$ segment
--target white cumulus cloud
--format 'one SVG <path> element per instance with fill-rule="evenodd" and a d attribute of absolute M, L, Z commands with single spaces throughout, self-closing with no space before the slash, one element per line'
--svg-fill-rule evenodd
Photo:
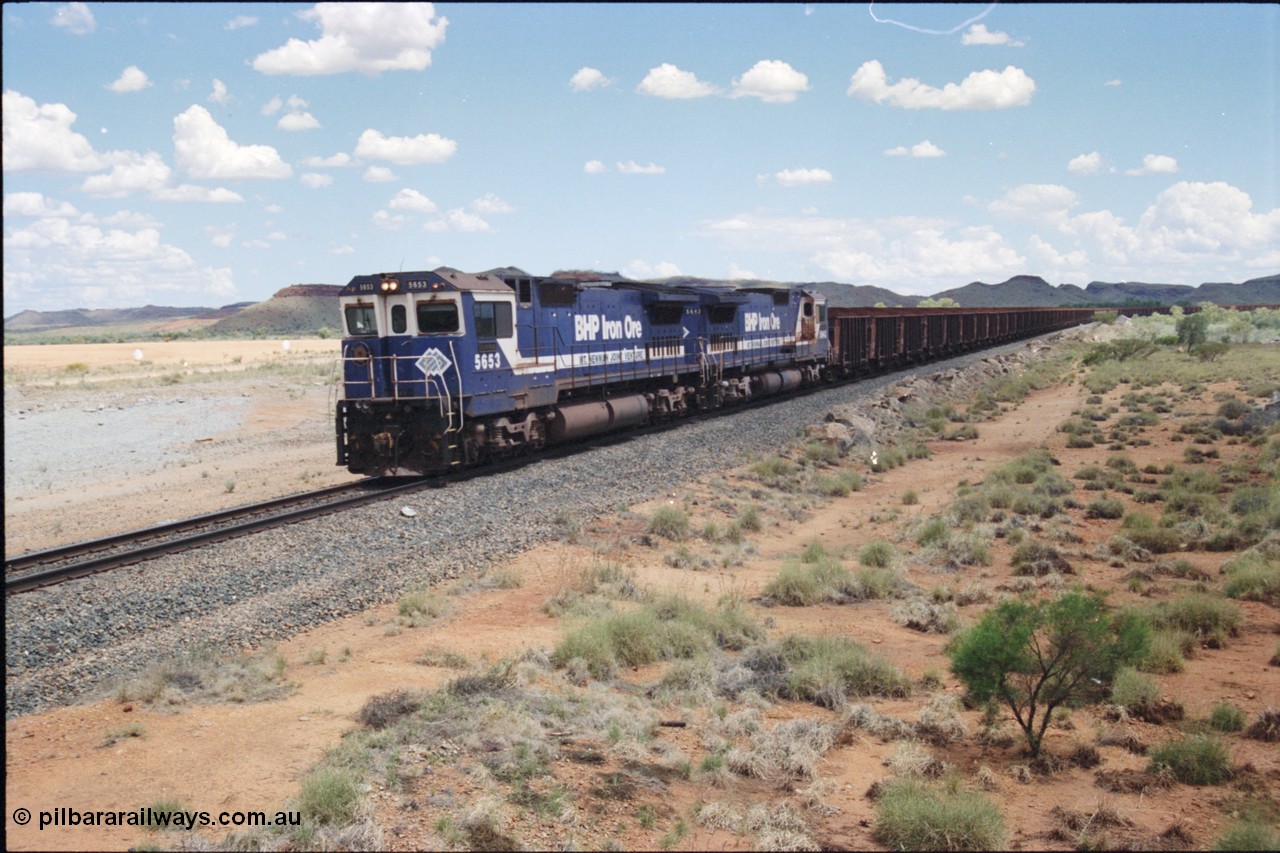
<path fill-rule="evenodd" d="M 324 157 L 314 156 L 306 158 L 301 161 L 302 165 L 311 168 L 337 168 L 353 165 L 353 161 L 350 155 L 344 152 L 340 152 L 329 157 Z"/>
<path fill-rule="evenodd" d="M 600 70 L 592 67 L 584 67 L 575 72 L 570 81 L 570 86 L 573 91 L 588 91 L 613 84 L 614 80 L 605 76 Z"/>
<path fill-rule="evenodd" d="M 122 197 L 134 192 L 160 189 L 168 185 L 172 177 L 172 170 L 155 151 L 148 151 L 144 156 L 131 151 L 118 162 L 112 165 L 110 172 L 91 176 L 79 187 L 88 194 L 103 197 Z"/>
<path fill-rule="evenodd" d="M 109 163 L 93 147 L 84 136 L 71 130 L 77 115 L 64 104 L 58 103 L 39 105 L 32 99 L 12 90 L 3 92 L 3 171 L 42 170 L 62 172 L 76 172 L 95 171 L 106 167 Z"/>
<path fill-rule="evenodd" d="M 402 228 L 408 220 L 404 215 L 398 214 L 391 214 L 384 210 L 380 210 L 375 213 L 371 219 L 371 223 L 377 228 L 381 230 L 398 230 Z"/>
<path fill-rule="evenodd" d="M 1050 184 L 1023 184 L 1009 191 L 999 199 L 990 203 L 987 208 L 991 213 L 1012 219 L 1034 219 L 1060 221 L 1079 203 L 1079 195 L 1065 186 Z"/>
<path fill-rule="evenodd" d="M 301 183 L 311 189 L 318 189 L 328 187 L 333 184 L 334 180 L 332 175 L 311 172 L 302 174 L 300 178 Z"/>
<path fill-rule="evenodd" d="M 1078 155 L 1069 161 L 1067 167 L 1071 173 L 1082 175 L 1096 175 L 1102 170 L 1102 155 L 1097 151 L 1086 154 Z"/>
<path fill-rule="evenodd" d="M 152 82 L 146 74 L 137 65 L 131 65 L 123 70 L 120 76 L 108 86 L 109 90 L 119 93 L 137 92 L 152 86 Z"/>
<path fill-rule="evenodd" d="M 1001 45 L 1017 47 L 1024 46 L 1024 42 L 1010 37 L 1007 33 L 998 31 L 994 32 L 988 30 L 984 24 L 973 24 L 962 36 L 962 45 Z"/>
<path fill-rule="evenodd" d="M 757 97 L 766 102 L 787 103 L 795 101 L 798 93 L 806 91 L 810 88 L 807 76 L 791 67 L 788 63 L 777 60 L 760 60 L 740 78 L 733 80 L 732 97 Z"/>
<path fill-rule="evenodd" d="M 227 86 L 219 78 L 214 78 L 212 82 L 212 91 L 206 100 L 222 105 L 229 103 L 230 98 Z"/>
<path fill-rule="evenodd" d="M 240 145 L 229 139 L 227 133 L 203 106 L 194 105 L 174 118 L 174 134 L 175 158 L 178 168 L 192 177 L 206 179 L 277 179 L 290 177 L 293 171 L 273 147 L 265 145 Z"/>
<path fill-rule="evenodd" d="M 1126 175 L 1167 174 L 1177 173 L 1178 169 L 1178 163 L 1174 157 L 1166 155 L 1149 154 L 1144 156 L 1142 167 L 1126 170 Z"/>
<path fill-rule="evenodd" d="M 412 165 L 426 163 L 439 163 L 448 160 L 457 150 L 457 142 L 434 133 L 408 137 L 387 137 L 375 129 L 367 129 L 360 135 L 354 154 L 358 158 L 389 161 L 399 165 Z"/>
<path fill-rule="evenodd" d="M 488 193 L 481 197 L 471 202 L 470 207 L 475 212 L 486 215 L 511 213 L 516 210 L 513 206 L 493 193 Z"/>
<path fill-rule="evenodd" d="M 41 218 L 56 217 L 69 218 L 77 216 L 78 212 L 74 206 L 66 202 L 55 202 L 38 192 L 24 192 L 5 193 L 3 204 L 3 217 L 20 216 Z"/>
<path fill-rule="evenodd" d="M 652 263 L 637 259 L 627 264 L 623 271 L 627 277 L 635 279 L 651 279 L 668 278 L 681 275 L 681 271 L 675 263 L 667 261 Z"/>
<path fill-rule="evenodd" d="M 431 50 L 444 41 L 448 18 L 436 17 L 432 3 L 360 3 L 328 2 L 297 13 L 299 18 L 316 24 L 322 33 L 318 39 L 307 41 L 292 38 L 283 46 L 260 54 L 251 62 L 254 69 L 265 74 L 324 75 L 355 71 L 376 75 L 384 71 L 401 70 L 422 71 L 431 65 Z"/>
<path fill-rule="evenodd" d="M 417 190 L 405 188 L 400 190 L 389 202 L 389 206 L 393 209 L 430 213 L 435 212 L 439 209 L 436 204 Z"/>
<path fill-rule="evenodd" d="M 230 20 L 224 27 L 228 30 L 236 30 L 242 28 L 256 25 L 260 19 L 254 16 L 239 15 Z"/>
<path fill-rule="evenodd" d="M 321 127 L 320 122 L 307 111 L 285 113 L 276 124 L 280 129 L 288 131 L 297 131 L 315 129 Z"/>
<path fill-rule="evenodd" d="M 779 171 L 772 176 L 778 185 L 785 187 L 791 187 L 830 183 L 834 181 L 832 173 L 825 169 L 819 168 L 800 168 Z"/>
<path fill-rule="evenodd" d="M 955 281 L 984 277 L 1008 277 L 1025 269 L 1025 258 L 995 230 L 986 226 L 963 227 L 952 221 L 919 217 L 894 217 L 872 220 L 825 217 L 813 211 L 797 215 L 775 215 L 748 213 L 699 223 L 698 234 L 717 240 L 730 252 L 772 251 L 800 256 L 821 272 L 852 283 L 874 283 L 913 293 L 927 293 L 955 285 Z"/>
<path fill-rule="evenodd" d="M 157 227 L 101 227 L 95 223 L 56 216 L 37 220 L 5 236 L 5 281 L 6 299 L 16 296 L 36 307 L 121 307 L 148 303 L 173 305 L 176 300 L 188 300 L 193 304 L 206 304 L 210 297 L 228 300 L 237 294 L 232 274 L 228 268 L 199 267 L 185 250 L 164 242 Z"/>
<path fill-rule="evenodd" d="M 150 196 L 154 199 L 162 201 L 216 203 L 239 203 L 243 201 L 243 197 L 231 190 L 224 188 L 211 188 L 189 184 L 179 184 L 181 185 L 160 187 L 150 191 Z"/>
<path fill-rule="evenodd" d="M 367 168 L 362 177 L 365 182 L 374 183 L 383 183 L 392 182 L 398 179 L 390 168 L 378 166 L 371 166 Z"/>
<path fill-rule="evenodd" d="M 665 167 L 659 166 L 652 163 L 645 165 L 641 165 L 634 161 L 617 162 L 616 167 L 619 172 L 625 174 L 644 174 L 649 175 L 666 173 Z"/>
<path fill-rule="evenodd" d="M 937 158 L 946 156 L 946 152 L 928 139 L 909 147 L 899 146 L 885 150 L 886 156 L 909 156 L 915 158 Z"/>
<path fill-rule="evenodd" d="M 96 28 L 96 22 L 93 14 L 88 5 L 82 2 L 74 2 L 57 7 L 51 22 L 55 26 L 63 28 L 76 35 L 82 35 L 94 32 Z"/>
<path fill-rule="evenodd" d="M 665 63 L 650 70 L 637 88 L 638 93 L 666 99 L 688 99 L 704 97 L 717 94 L 719 90 L 715 85 L 698 80 L 694 72 L 684 71 L 669 63 Z"/>
<path fill-rule="evenodd" d="M 426 231 L 435 233 L 446 232 L 486 232 L 491 230 L 489 223 L 479 216 L 458 208 L 449 210 L 445 215 L 427 222 L 423 227 Z"/>
<path fill-rule="evenodd" d="M 588 174 L 599 174 L 607 171 L 607 167 L 601 160 L 590 160 L 584 164 L 584 172 Z"/>
<path fill-rule="evenodd" d="M 958 84 L 949 82 L 941 89 L 924 84 L 917 79 L 907 77 L 890 85 L 882 64 L 876 60 L 868 60 L 854 74 L 846 94 L 877 103 L 885 103 L 907 109 L 977 110 L 1010 108 L 1029 104 L 1035 89 L 1035 82 L 1020 68 L 1009 66 L 1002 71 L 986 70 L 973 72 Z"/>

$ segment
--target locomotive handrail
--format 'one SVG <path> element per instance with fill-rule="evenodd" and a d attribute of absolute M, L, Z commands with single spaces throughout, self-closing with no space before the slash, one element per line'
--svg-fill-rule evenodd
<path fill-rule="evenodd" d="M 446 434 L 452 431 L 459 433 L 463 430 L 465 419 L 465 405 L 463 405 L 464 393 L 462 371 L 458 364 L 454 342 L 450 340 L 449 345 L 455 373 L 457 377 L 458 395 L 458 425 L 455 431 L 451 426 L 445 430 Z M 441 385 L 448 391 L 446 376 L 447 368 L 441 375 Z M 451 399 L 449 405 L 449 421 L 452 425 L 452 413 L 453 407 Z"/>

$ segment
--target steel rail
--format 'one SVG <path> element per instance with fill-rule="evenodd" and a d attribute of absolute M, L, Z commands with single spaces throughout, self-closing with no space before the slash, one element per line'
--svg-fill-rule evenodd
<path fill-rule="evenodd" d="M 390 485 L 385 480 L 372 478 L 363 481 L 292 495 L 127 532 L 58 548 L 25 554 L 6 562 L 5 596 L 16 594 L 205 545 L 359 506 L 379 500 L 432 487 L 433 482 L 421 480 Z M 94 556 L 46 569 L 10 574 L 19 570 L 66 560 L 143 540 L 152 540 L 170 533 L 184 534 L 120 551 Z M 365 489 L 362 493 L 322 503 L 287 509 L 297 504 L 349 492 L 356 489 Z M 232 523 L 209 527 L 222 522 Z"/>

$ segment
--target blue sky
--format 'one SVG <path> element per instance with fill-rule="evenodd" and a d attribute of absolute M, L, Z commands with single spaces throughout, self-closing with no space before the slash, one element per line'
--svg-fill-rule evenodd
<path fill-rule="evenodd" d="M 447 265 L 474 271 L 513 264 L 539 275 L 561 268 L 593 268 L 643 277 L 675 275 L 872 284 L 912 295 L 1032 273 L 1055 283 L 1240 281 L 1280 271 L 1279 8 L 1275 5 L 533 4 L 160 4 L 28 3 L 3 7 L 4 310 L 214 304 L 263 299 L 289 283 L 344 283 L 356 274 Z"/>

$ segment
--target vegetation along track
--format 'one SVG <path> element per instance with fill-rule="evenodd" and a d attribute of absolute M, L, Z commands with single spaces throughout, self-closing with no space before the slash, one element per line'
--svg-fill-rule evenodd
<path fill-rule="evenodd" d="M 377 478 L 364 480 L 282 497 L 51 549 L 22 554 L 5 562 L 5 596 L 26 592 L 150 559 L 346 509 L 389 497 L 430 487 L 431 483 L 418 480 L 408 482 Z"/>

